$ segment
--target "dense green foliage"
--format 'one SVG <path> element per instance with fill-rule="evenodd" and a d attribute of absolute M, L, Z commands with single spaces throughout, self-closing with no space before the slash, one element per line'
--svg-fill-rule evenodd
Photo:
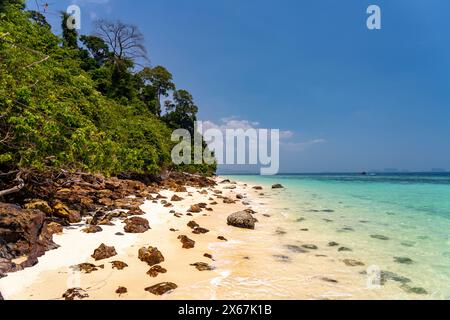
<path fill-rule="evenodd" d="M 93 36 L 79 36 L 74 30 L 63 30 L 63 38 L 54 35 L 41 13 L 24 11 L 22 0 L 1 0 L 0 9 L 0 172 L 20 168 L 38 168 L 51 167 L 83 170 L 108 174 L 114 174 L 122 172 L 159 173 L 162 168 L 172 168 L 170 153 L 174 143 L 170 141 L 172 129 L 181 128 L 192 130 L 198 109 L 195 105 L 191 96 L 186 90 L 176 90 L 171 74 L 163 67 L 145 68 L 137 73 L 133 57 L 117 57 L 101 37 Z M 214 172 L 216 166 L 192 165 L 181 169 L 209 174 Z M 161 98 L 171 97 L 173 91 L 173 102 L 167 102 L 168 110 L 161 116 Z M 62 27 L 67 16 L 62 16 Z"/>

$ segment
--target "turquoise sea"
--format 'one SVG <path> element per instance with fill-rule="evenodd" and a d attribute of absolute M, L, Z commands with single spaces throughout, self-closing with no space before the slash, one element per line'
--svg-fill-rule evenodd
<path fill-rule="evenodd" d="M 235 180 L 268 187 L 279 182 L 286 188 L 271 196 L 271 200 L 276 201 L 278 210 L 285 212 L 292 223 L 304 220 L 339 243 L 343 243 L 351 250 L 352 254 L 369 265 L 379 266 L 380 270 L 392 272 L 408 280 L 406 288 L 420 288 L 419 293 L 410 292 L 434 299 L 450 299 L 450 173 L 378 174 L 369 175 L 347 174 L 304 174 L 282 175 L 270 177 L 243 175 L 227 177 Z M 424 295 L 422 289 L 426 291 Z"/>

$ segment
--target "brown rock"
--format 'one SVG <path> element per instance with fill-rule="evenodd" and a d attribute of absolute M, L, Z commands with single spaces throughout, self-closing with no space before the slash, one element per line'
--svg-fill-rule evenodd
<path fill-rule="evenodd" d="M 198 228 L 194 228 L 193 233 L 194 234 L 205 234 L 209 232 L 210 232 L 210 230 L 200 227 L 196 227 Z"/>
<path fill-rule="evenodd" d="M 240 200 L 244 199 L 244 196 L 240 194 L 238 194 L 237 193 L 236 198 Z"/>
<path fill-rule="evenodd" d="M 214 261 L 213 256 L 211 254 L 205 253 L 204 256 L 205 257 Z"/>
<path fill-rule="evenodd" d="M 158 265 L 151 267 L 149 271 L 146 273 L 151 277 L 156 277 L 159 275 L 157 274 L 163 273 L 161 274 L 167 273 L 167 270 L 164 268 Z"/>
<path fill-rule="evenodd" d="M 81 300 L 89 297 L 89 295 L 83 289 L 79 288 L 70 288 L 72 289 L 68 289 L 62 296 L 65 300 Z"/>
<path fill-rule="evenodd" d="M 263 190 L 263 187 L 259 186 L 254 186 L 253 189 L 256 190 Z"/>
<path fill-rule="evenodd" d="M 284 189 L 284 186 L 280 184 L 274 184 L 272 187 L 272 189 Z"/>
<path fill-rule="evenodd" d="M 59 234 L 63 233 L 63 227 L 59 224 L 55 222 L 52 222 L 48 224 L 47 227 L 48 232 L 53 235 L 54 234 Z"/>
<path fill-rule="evenodd" d="M 58 247 L 52 240 L 52 233 L 45 221 L 45 214 L 39 210 L 23 209 L 15 205 L 0 203 L 0 261 L 0 274 L 32 266 L 38 262 L 37 258 L 43 255 L 46 250 L 54 249 Z M 24 256 L 28 258 L 19 265 L 9 262 L 13 259 Z"/>
<path fill-rule="evenodd" d="M 126 294 L 128 292 L 126 287 L 119 287 L 115 292 L 121 296 L 122 294 Z"/>
<path fill-rule="evenodd" d="M 256 220 L 250 213 L 243 211 L 239 212 L 234 213 L 227 218 L 227 223 L 232 226 L 241 228 L 250 229 L 254 229 L 255 227 L 255 222 L 257 222 L 257 218 Z"/>
<path fill-rule="evenodd" d="M 142 209 L 134 207 L 135 208 L 131 208 L 127 213 L 129 216 L 137 216 L 144 215 L 145 213 Z"/>
<path fill-rule="evenodd" d="M 187 192 L 187 191 L 186 187 L 182 186 L 180 186 L 176 188 L 175 191 L 176 192 L 180 193 L 184 193 Z"/>
<path fill-rule="evenodd" d="M 163 255 L 162 254 L 157 248 L 151 246 L 147 248 L 144 247 L 140 249 L 139 250 L 138 256 L 141 261 L 146 262 L 149 266 L 153 266 L 159 264 L 165 260 Z"/>
<path fill-rule="evenodd" d="M 236 203 L 235 201 L 229 198 L 224 198 L 223 201 L 224 204 L 232 204 Z"/>
<path fill-rule="evenodd" d="M 97 261 L 100 260 L 107 259 L 109 258 L 117 255 L 115 248 L 112 246 L 106 246 L 105 244 L 101 244 L 94 252 L 91 256 L 93 258 Z"/>
<path fill-rule="evenodd" d="M 194 241 L 190 239 L 186 236 L 185 235 L 181 235 L 177 238 L 182 241 L 182 248 L 186 249 L 190 249 L 195 247 L 195 241 Z"/>
<path fill-rule="evenodd" d="M 148 220 L 140 217 L 133 217 L 124 221 L 125 225 L 124 230 L 127 233 L 143 233 L 149 230 L 150 228 Z"/>
<path fill-rule="evenodd" d="M 163 282 L 147 288 L 144 290 L 156 295 L 163 295 L 167 293 L 169 293 L 174 290 L 178 287 L 176 284 L 169 282 Z"/>
<path fill-rule="evenodd" d="M 218 240 L 224 241 L 228 241 L 225 237 L 221 236 L 220 237 L 219 235 Z"/>
<path fill-rule="evenodd" d="M 121 270 L 122 270 L 129 266 L 125 263 L 121 261 L 114 261 L 112 262 L 111 262 L 113 270 L 114 269 Z"/>
<path fill-rule="evenodd" d="M 362 262 L 355 260 L 350 259 L 346 259 L 342 261 L 348 266 L 354 267 L 357 266 L 362 266 L 366 265 Z"/>
<path fill-rule="evenodd" d="M 198 262 L 190 265 L 193 266 L 197 268 L 197 270 L 202 271 L 210 271 L 215 269 L 214 267 L 206 263 L 202 262 Z"/>

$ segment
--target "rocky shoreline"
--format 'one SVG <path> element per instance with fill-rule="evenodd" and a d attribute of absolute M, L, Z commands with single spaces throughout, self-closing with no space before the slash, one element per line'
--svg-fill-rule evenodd
<path fill-rule="evenodd" d="M 148 176 L 112 177 L 108 178 L 98 174 L 72 173 L 62 171 L 57 173 L 48 173 L 28 177 L 26 186 L 20 192 L 1 199 L 6 202 L 0 202 L 0 278 L 5 277 L 7 273 L 19 271 L 37 264 L 39 258 L 47 251 L 58 247 L 53 241 L 53 235 L 61 233 L 64 227 L 79 223 L 87 216 L 84 232 L 89 233 L 102 232 L 102 226 L 112 224 L 115 219 L 127 219 L 124 232 L 135 233 L 145 232 L 149 228 L 147 220 L 135 216 L 143 215 L 140 207 L 146 200 L 157 201 L 164 201 L 168 208 L 171 203 L 158 193 L 163 189 L 175 191 L 184 191 L 188 186 L 198 188 L 210 187 L 216 185 L 215 180 L 201 176 L 183 173 L 172 173 L 164 179 Z"/>

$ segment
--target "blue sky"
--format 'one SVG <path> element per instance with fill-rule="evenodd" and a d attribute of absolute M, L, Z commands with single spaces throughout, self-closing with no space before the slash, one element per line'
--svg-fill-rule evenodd
<path fill-rule="evenodd" d="M 200 118 L 222 126 L 232 120 L 234 125 L 278 128 L 284 131 L 281 149 L 281 171 L 288 172 L 356 171 L 389 168 L 397 168 L 416 171 L 444 168 L 450 171 L 450 19 L 450 2 L 445 0 L 399 0 L 379 1 L 351 0 L 343 1 L 321 0 L 310 1 L 222 0 L 136 0 L 132 1 L 120 0 L 50 0 L 49 20 L 54 21 L 54 13 L 74 3 L 81 7 L 83 20 L 81 33 L 91 33 L 92 19 L 98 17 L 121 20 L 138 25 L 145 36 L 152 64 L 165 66 L 173 73 L 177 86 L 191 91 L 200 109 Z M 366 28 L 366 9 L 371 4 L 380 5 L 382 12 L 382 30 L 371 31 Z M 33 9 L 35 1 L 29 1 L 29 6 Z"/>

